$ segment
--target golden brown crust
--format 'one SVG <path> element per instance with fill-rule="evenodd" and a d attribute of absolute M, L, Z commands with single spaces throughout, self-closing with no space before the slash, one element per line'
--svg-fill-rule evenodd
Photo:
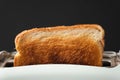
<path fill-rule="evenodd" d="M 81 25 L 77 24 L 79 25 L 65 26 L 56 26 L 52 27 L 40 28 L 35 28 L 28 30 L 23 31 L 22 33 L 18 34 L 15 40 L 15 43 L 18 43 L 19 36 L 21 38 L 22 36 L 22 39 L 24 35 L 27 34 L 38 31 L 53 31 L 57 30 L 55 31 L 60 30 L 58 31 L 63 30 L 65 30 L 66 28 L 66 30 L 78 28 L 93 28 L 99 30 L 102 34 L 103 39 L 104 37 L 104 31 L 102 27 L 100 25 L 96 24 L 79 24 Z M 69 28 L 68 29 L 68 27 L 69 27 Z"/>
<path fill-rule="evenodd" d="M 49 32 L 57 30 L 57 31 L 64 30 L 79 28 L 86 28 L 90 27 L 98 30 L 103 33 L 103 39 L 104 37 L 104 31 L 99 25 L 93 24 L 85 24 L 81 25 L 65 26 L 60 26 L 45 28 L 36 28 L 24 31 L 17 36 L 15 40 L 15 45 L 18 52 L 16 56 L 15 57 L 14 62 L 14 66 L 18 66 L 34 64 L 54 64 L 59 63 L 64 64 L 81 64 L 85 65 L 100 66 L 102 65 L 102 53 L 104 45 L 104 44 L 103 40 L 99 41 L 102 42 L 103 46 L 101 49 L 100 44 L 94 40 L 89 36 L 82 36 L 78 38 L 74 38 L 69 40 L 62 40 L 61 38 L 55 37 L 49 39 L 43 42 L 38 41 L 37 39 L 31 42 L 27 40 L 25 40 L 27 34 L 33 33 L 37 31 L 45 31 Z"/>

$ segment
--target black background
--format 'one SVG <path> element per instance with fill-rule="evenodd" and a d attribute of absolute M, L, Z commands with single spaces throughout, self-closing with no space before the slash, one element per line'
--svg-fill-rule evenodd
<path fill-rule="evenodd" d="M 120 12 L 119 0 L 76 0 L 71 1 L 69 0 L 64 1 L 60 0 L 38 0 L 40 1 L 32 0 L 34 1 L 28 0 L 0 0 L 0 50 L 4 50 L 11 51 L 15 50 L 14 40 L 16 35 L 20 32 L 26 29 L 29 29 L 35 27 L 53 26 L 60 25 L 69 25 L 78 24 L 91 23 L 95 23 L 101 25 L 105 30 L 105 50 L 111 50 L 118 51 L 120 48 L 120 38 L 119 40 L 120 34 L 119 27 L 120 21 L 119 10 Z"/>

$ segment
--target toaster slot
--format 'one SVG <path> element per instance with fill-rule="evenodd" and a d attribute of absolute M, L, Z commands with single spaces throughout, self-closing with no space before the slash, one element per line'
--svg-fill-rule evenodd
<path fill-rule="evenodd" d="M 104 51 L 103 55 L 102 66 L 103 67 L 111 67 L 109 68 L 117 66 L 119 64 L 120 60 L 120 55 L 119 57 L 120 53 L 117 53 L 113 51 Z M 6 52 L 7 51 L 4 51 L 0 52 L 0 67 L 13 67 L 14 60 L 14 56 L 16 53 L 16 51 L 14 51 L 10 53 Z"/>

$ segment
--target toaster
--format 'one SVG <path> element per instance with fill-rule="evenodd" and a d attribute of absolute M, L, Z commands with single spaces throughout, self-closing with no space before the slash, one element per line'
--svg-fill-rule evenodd
<path fill-rule="evenodd" d="M 120 50 L 119 52 L 111 51 L 104 51 L 103 56 L 103 61 L 102 59 L 103 64 L 102 67 L 92 66 L 84 65 L 66 64 L 49 64 L 31 65 L 25 66 L 13 67 L 14 60 L 14 56 L 16 53 L 16 51 L 10 52 L 4 51 L 0 51 L 0 80 L 120 80 Z"/>

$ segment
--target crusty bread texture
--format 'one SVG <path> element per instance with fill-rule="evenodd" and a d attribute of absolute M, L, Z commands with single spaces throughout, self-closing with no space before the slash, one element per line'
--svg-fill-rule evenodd
<path fill-rule="evenodd" d="M 95 24 L 80 24 L 80 25 L 62 26 L 49 27 L 39 28 L 35 28 L 27 30 L 24 31 L 18 34 L 15 39 L 15 45 L 17 52 L 17 53 L 14 58 L 14 66 L 35 65 L 33 64 L 76 64 L 85 65 L 98 66 L 102 66 L 102 56 L 104 48 L 104 32 L 103 28 L 99 25 Z"/>

